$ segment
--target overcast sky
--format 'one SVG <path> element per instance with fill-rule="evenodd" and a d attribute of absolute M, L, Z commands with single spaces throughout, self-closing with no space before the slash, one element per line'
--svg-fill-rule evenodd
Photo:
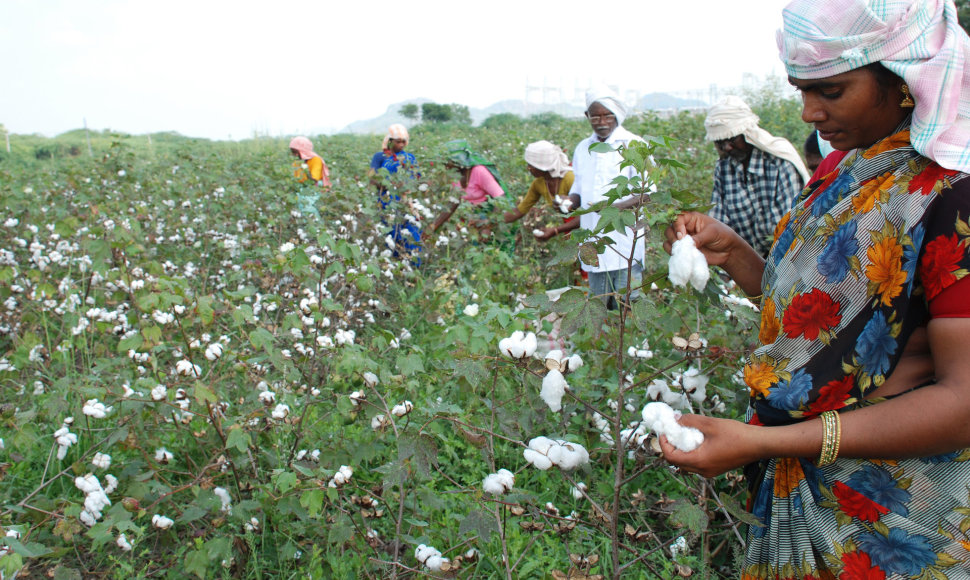
<path fill-rule="evenodd" d="M 167 131 L 215 139 L 336 131 L 357 120 L 380 116 L 391 104 L 415 97 L 482 108 L 500 100 L 525 98 L 527 85 L 559 88 L 568 99 L 592 83 L 607 83 L 626 93 L 675 92 L 741 85 L 743 74 L 784 76 L 774 39 L 786 0 L 606 0 L 597 2 L 510 0 L 484 2 L 359 0 L 287 2 L 236 0 L 0 0 L 0 120 L 12 133 L 38 133 L 50 136 L 84 126 L 135 133 Z M 530 100 L 540 102 L 540 91 L 533 90 Z"/>

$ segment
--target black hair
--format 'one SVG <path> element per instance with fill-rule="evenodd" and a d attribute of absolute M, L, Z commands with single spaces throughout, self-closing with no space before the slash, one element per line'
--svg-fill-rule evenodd
<path fill-rule="evenodd" d="M 904 82 L 902 78 L 897 75 L 884 66 L 881 62 L 873 62 L 861 68 L 868 69 L 875 76 L 878 86 L 882 89 L 878 103 L 883 103 L 890 93 L 899 89 L 900 85 Z"/>
<path fill-rule="evenodd" d="M 806 156 L 817 155 L 821 156 L 818 140 L 817 131 L 811 131 L 805 141 L 804 146 L 804 151 Z"/>

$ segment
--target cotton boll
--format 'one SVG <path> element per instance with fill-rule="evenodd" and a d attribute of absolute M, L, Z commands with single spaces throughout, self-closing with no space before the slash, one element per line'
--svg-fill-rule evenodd
<path fill-rule="evenodd" d="M 562 409 L 561 402 L 563 397 L 568 386 L 561 372 L 557 370 L 550 370 L 544 378 L 542 384 L 540 395 L 543 400 L 549 407 L 552 412 L 558 412 Z"/>
<path fill-rule="evenodd" d="M 548 351 L 545 357 L 545 365 L 548 370 L 561 370 L 561 364 L 563 357 L 563 351 L 556 349 Z"/>
<path fill-rule="evenodd" d="M 589 455 L 587 450 L 580 444 L 571 442 L 561 441 L 559 448 L 561 449 L 559 461 L 556 462 L 559 467 L 564 470 L 572 470 L 589 462 Z"/>
<path fill-rule="evenodd" d="M 684 288 L 688 282 L 698 291 L 703 290 L 709 280 L 710 272 L 704 255 L 697 248 L 692 236 L 686 236 L 674 242 L 671 249 L 671 254 L 668 264 L 668 277 L 673 285 Z"/>
<path fill-rule="evenodd" d="M 682 428 L 674 430 L 672 434 L 667 435 L 669 441 L 678 449 L 682 451 L 689 452 L 700 446 L 704 439 L 703 433 L 696 429 L 692 428 Z"/>
<path fill-rule="evenodd" d="M 646 394 L 649 399 L 653 400 L 657 400 L 663 397 L 664 394 L 670 391 L 668 384 L 663 379 L 654 379 L 648 386 Z"/>
<path fill-rule="evenodd" d="M 575 371 L 583 366 L 584 362 L 581 356 L 577 354 L 571 355 L 568 360 L 568 371 Z"/>
<path fill-rule="evenodd" d="M 577 500 L 582 500 L 584 496 L 583 492 L 588 488 L 584 482 L 577 482 L 577 484 L 571 488 L 571 495 Z"/>
<path fill-rule="evenodd" d="M 363 372 L 363 379 L 366 385 L 371 388 L 374 388 L 379 382 L 377 375 L 371 372 Z"/>
<path fill-rule="evenodd" d="M 532 357 L 537 349 L 538 343 L 535 333 L 530 332 L 525 335 L 523 340 L 524 356 L 527 357 Z"/>
<path fill-rule="evenodd" d="M 546 455 L 532 449 L 526 449 L 523 453 L 525 460 L 540 470 L 547 470 L 551 468 L 553 464 L 551 460 Z"/>
<path fill-rule="evenodd" d="M 473 317 L 477 316 L 479 312 L 480 308 L 478 304 L 474 303 L 465 306 L 463 311 L 466 316 Z"/>
<path fill-rule="evenodd" d="M 497 472 L 489 475 L 483 480 L 483 491 L 495 495 L 501 495 L 510 490 L 514 485 L 514 474 L 505 469 L 501 469 Z"/>
<path fill-rule="evenodd" d="M 171 519 L 162 515 L 155 514 L 152 519 L 152 525 L 158 528 L 163 529 L 167 529 L 171 527 L 175 522 Z"/>

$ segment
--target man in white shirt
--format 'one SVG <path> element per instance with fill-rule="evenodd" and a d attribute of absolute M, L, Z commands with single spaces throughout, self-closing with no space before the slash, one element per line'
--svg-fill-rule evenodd
<path fill-rule="evenodd" d="M 587 115 L 594 133 L 579 143 L 573 157 L 574 182 L 569 197 L 584 210 L 603 200 L 613 187 L 612 180 L 620 175 L 633 178 L 635 171 L 632 167 L 620 168 L 621 158 L 618 152 L 603 153 L 589 152 L 590 146 L 601 141 L 615 148 L 642 139 L 621 126 L 626 116 L 626 109 L 614 92 L 605 87 L 592 89 L 586 93 Z M 613 241 L 597 257 L 597 265 L 582 264 L 582 269 L 587 272 L 591 296 L 609 295 L 606 299 L 608 309 L 617 309 L 617 297 L 624 298 L 628 286 L 634 289 L 629 298 L 638 297 L 644 257 L 643 231 L 626 227 L 625 231 L 614 231 L 604 235 Z M 593 231 L 600 218 L 599 212 L 591 212 L 555 228 L 549 228 L 543 238 L 578 228 Z"/>

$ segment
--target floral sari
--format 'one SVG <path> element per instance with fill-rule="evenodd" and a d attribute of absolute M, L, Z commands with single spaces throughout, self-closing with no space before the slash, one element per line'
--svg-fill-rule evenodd
<path fill-rule="evenodd" d="M 752 353 L 742 372 L 750 391 L 749 423 L 764 425 L 781 425 L 814 418 L 826 410 L 846 410 L 883 401 L 869 396 L 892 373 L 912 332 L 929 320 L 928 302 L 967 273 L 970 263 L 970 182 L 963 173 L 946 170 L 912 149 L 907 127 L 867 149 L 850 152 L 837 168 L 805 188 L 797 203 L 776 228 L 775 241 L 765 267 L 760 338 L 762 345 Z M 943 455 L 903 460 L 842 459 L 821 468 L 810 459 L 772 459 L 748 466 L 749 510 L 765 524 L 749 528 L 744 579 L 844 578 L 849 579 L 919 578 L 934 579 L 970 578 L 970 450 Z"/>

